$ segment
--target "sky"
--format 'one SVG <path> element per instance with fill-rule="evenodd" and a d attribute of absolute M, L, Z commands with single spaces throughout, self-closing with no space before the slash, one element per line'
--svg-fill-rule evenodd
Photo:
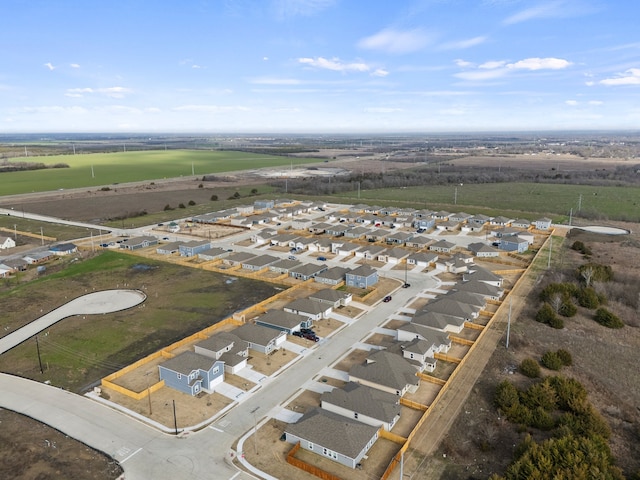
<path fill-rule="evenodd" d="M 0 133 L 27 132 L 341 133 L 448 132 L 590 130 L 637 130 L 640 124 L 640 3 L 635 0 L 62 0 L 3 0 L 0 34 Z"/>

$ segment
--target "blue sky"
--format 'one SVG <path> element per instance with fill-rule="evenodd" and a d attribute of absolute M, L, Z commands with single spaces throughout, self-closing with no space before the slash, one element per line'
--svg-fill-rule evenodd
<path fill-rule="evenodd" d="M 625 0 L 191 0 L 176 1 L 124 0 L 3 0 L 0 34 L 0 132 L 237 132 L 348 133 L 506 131 L 596 129 L 637 129 L 640 124 L 640 2 Z"/>

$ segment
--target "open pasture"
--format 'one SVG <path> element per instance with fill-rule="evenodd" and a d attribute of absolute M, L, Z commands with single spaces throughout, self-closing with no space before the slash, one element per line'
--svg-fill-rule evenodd
<path fill-rule="evenodd" d="M 488 183 L 486 184 L 472 184 L 399 188 L 389 189 L 364 190 L 360 192 L 359 201 L 381 204 L 385 202 L 407 202 L 415 206 L 419 202 L 422 207 L 436 209 L 444 208 L 454 211 L 468 210 L 468 213 L 480 212 L 507 215 L 506 211 L 515 216 L 520 212 L 524 218 L 533 219 L 532 215 L 554 214 L 561 217 L 553 220 L 567 220 L 572 208 L 574 217 L 631 221 L 640 222 L 640 187 L 624 187 L 531 183 Z M 350 192 L 343 196 L 353 198 L 356 192 Z"/>
<path fill-rule="evenodd" d="M 0 195 L 6 195 L 117 184 L 122 183 L 194 176 L 199 177 L 203 175 L 287 165 L 298 165 L 317 162 L 317 159 L 304 159 L 231 151 L 158 150 L 129 152 L 30 157 L 28 161 L 49 165 L 66 164 L 70 168 L 51 168 L 36 170 L 0 173 Z"/>

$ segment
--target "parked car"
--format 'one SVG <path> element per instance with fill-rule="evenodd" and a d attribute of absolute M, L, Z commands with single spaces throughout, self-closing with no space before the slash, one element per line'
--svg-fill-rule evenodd
<path fill-rule="evenodd" d="M 389 295 L 384 297 L 383 302 L 385 302 L 386 303 L 391 301 L 392 300 L 392 296 Z"/>
<path fill-rule="evenodd" d="M 419 233 L 420 234 L 425 232 L 426 230 L 423 228 L 419 228 L 418 230 L 417 228 L 417 233 Z"/>
<path fill-rule="evenodd" d="M 287 257 L 289 258 L 287 259 L 292 260 L 297 260 L 297 258 L 293 255 L 291 255 Z"/>
<path fill-rule="evenodd" d="M 318 259 L 318 261 L 327 261 L 327 258 L 323 256 L 319 256 Z"/>
<path fill-rule="evenodd" d="M 404 283 L 402 287 L 404 288 L 408 288 L 412 285 L 408 283 Z"/>
<path fill-rule="evenodd" d="M 303 334 L 303 338 L 316 342 L 320 341 L 319 337 L 314 334 L 304 333 Z"/>
<path fill-rule="evenodd" d="M 301 328 L 300 331 L 304 334 L 316 335 L 315 334 L 315 333 L 312 329 L 306 328 Z"/>
<path fill-rule="evenodd" d="M 303 333 L 300 331 L 294 331 L 293 330 L 292 335 L 302 338 L 303 337 Z"/>

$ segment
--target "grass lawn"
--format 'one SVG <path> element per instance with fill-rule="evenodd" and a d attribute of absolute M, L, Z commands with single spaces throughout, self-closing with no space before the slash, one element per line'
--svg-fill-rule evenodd
<path fill-rule="evenodd" d="M 304 159 L 230 151 L 207 151 L 177 150 L 159 151 L 155 150 L 101 154 L 85 154 L 33 157 L 28 160 L 48 165 L 67 164 L 71 168 L 52 168 L 41 170 L 10 172 L 2 173 L 2 188 L 1 195 L 7 195 L 96 186 L 139 181 L 147 181 L 186 176 L 199 176 L 218 173 L 294 164 L 317 163 L 319 159 Z M 18 163 L 14 158 L 11 163 Z"/>
<path fill-rule="evenodd" d="M 0 370 L 40 381 L 50 380 L 52 384 L 77 392 L 83 392 L 102 377 L 134 361 L 219 321 L 276 293 L 274 285 L 247 279 L 236 278 L 229 282 L 230 277 L 200 270 L 154 261 L 116 252 L 104 252 L 84 260 L 68 264 L 56 272 L 54 267 L 47 268 L 51 273 L 28 283 L 12 285 L 0 294 L 0 303 L 4 306 L 0 313 L 0 332 L 4 335 L 79 296 L 95 290 L 126 287 L 144 290 L 148 297 L 142 305 L 129 310 L 105 315 L 74 316 L 63 320 L 38 336 L 44 374 L 40 373 L 35 340 L 29 340 L 0 356 Z"/>
<path fill-rule="evenodd" d="M 454 212 L 468 209 L 470 213 L 479 212 L 496 215 L 521 214 L 523 218 L 534 219 L 535 215 L 552 214 L 558 215 L 554 220 L 568 220 L 571 209 L 574 215 L 588 214 L 594 218 L 640 221 L 640 187 L 623 187 L 530 183 L 491 183 L 487 184 L 466 184 L 458 186 L 434 186 L 368 190 L 361 191 L 359 199 L 353 200 L 358 192 L 350 192 L 341 196 L 354 203 L 361 202 L 365 203 L 386 204 L 399 202 L 438 210 L 445 207 Z"/>

